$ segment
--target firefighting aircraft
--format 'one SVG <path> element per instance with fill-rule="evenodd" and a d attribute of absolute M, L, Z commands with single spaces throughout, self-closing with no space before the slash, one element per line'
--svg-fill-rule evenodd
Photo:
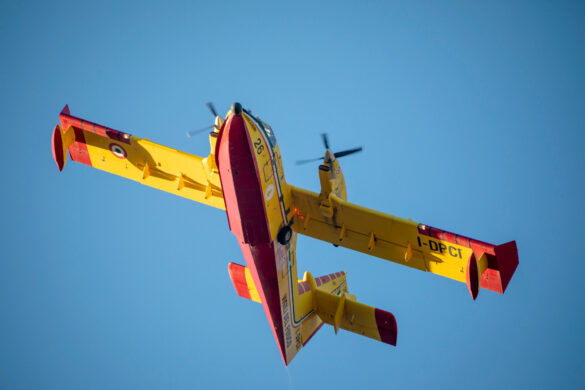
<path fill-rule="evenodd" d="M 518 264 L 518 255 L 515 241 L 499 245 L 493 245 L 426 225 L 371 210 L 348 202 L 345 181 L 337 158 L 362 150 L 359 148 L 333 153 L 324 134 L 325 153 L 318 171 L 321 191 L 316 193 L 290 185 L 285 180 L 281 154 L 271 126 L 235 102 L 224 119 L 218 116 L 213 106 L 208 105 L 215 117 L 215 124 L 209 127 L 210 154 L 204 158 L 167 147 L 71 115 L 67 105 L 60 114 L 60 124 L 55 127 L 52 137 L 52 153 L 59 170 L 64 168 L 67 150 L 72 160 L 226 211 L 230 229 L 238 240 L 247 265 L 228 263 L 229 274 L 238 295 L 262 304 L 285 364 L 289 364 L 298 352 L 325 323 L 334 327 L 335 334 L 339 328 L 396 346 L 397 328 L 395 318 L 391 313 L 357 302 L 355 296 L 348 293 L 346 272 L 337 272 L 316 278 L 307 272 L 298 280 L 295 250 L 299 233 L 343 247 L 466 283 L 474 300 L 481 287 L 503 294 Z"/>

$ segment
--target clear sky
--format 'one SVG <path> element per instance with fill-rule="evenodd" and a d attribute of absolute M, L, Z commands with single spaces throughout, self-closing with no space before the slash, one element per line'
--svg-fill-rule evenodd
<path fill-rule="evenodd" d="M 583 257 L 585 174 L 585 5 L 578 1 L 472 2 L 467 1 L 423 2 L 224 2 L 12 1 L 0 1 L 0 61 L 3 175 L 0 274 L 0 389 L 31 389 L 356 388 L 585 388 L 585 303 Z M 227 263 L 244 261 L 224 213 L 73 162 L 60 174 L 51 157 L 50 136 L 62 106 L 69 104 L 74 115 L 198 155 L 208 154 L 207 137 L 185 138 L 185 132 L 211 124 L 206 102 L 213 101 L 223 114 L 237 100 L 271 124 L 280 144 L 288 182 L 318 191 L 317 165 L 296 166 L 293 161 L 323 154 L 319 133 L 328 131 L 333 150 L 363 145 L 365 152 L 341 160 L 351 202 L 497 244 L 517 239 L 521 263 L 505 295 L 482 290 L 476 302 L 471 301 L 465 285 L 301 236 L 298 247 L 299 271 L 319 275 L 346 269 L 350 290 L 360 301 L 395 313 L 400 331 L 396 348 L 325 326 L 285 369 L 261 305 L 237 297 L 227 273 Z"/>

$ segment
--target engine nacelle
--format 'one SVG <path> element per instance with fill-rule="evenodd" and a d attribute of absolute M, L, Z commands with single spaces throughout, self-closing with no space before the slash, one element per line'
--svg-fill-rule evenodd
<path fill-rule="evenodd" d="M 319 176 L 321 188 L 320 197 L 321 201 L 327 200 L 330 193 L 333 193 L 340 198 L 347 201 L 347 191 L 344 176 L 339 163 L 332 155 L 333 160 L 330 160 L 319 166 Z"/>

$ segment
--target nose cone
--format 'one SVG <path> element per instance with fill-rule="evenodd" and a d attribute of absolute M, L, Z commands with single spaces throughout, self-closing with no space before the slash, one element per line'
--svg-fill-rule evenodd
<path fill-rule="evenodd" d="M 241 104 L 238 102 L 234 102 L 236 103 L 233 103 L 231 108 L 232 112 L 236 115 L 240 115 L 241 114 L 243 109 Z"/>

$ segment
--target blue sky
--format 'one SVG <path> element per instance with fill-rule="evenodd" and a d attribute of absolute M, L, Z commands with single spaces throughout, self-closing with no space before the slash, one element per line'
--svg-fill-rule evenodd
<path fill-rule="evenodd" d="M 0 278 L 0 389 L 255 388 L 386 387 L 409 388 L 494 388 L 585 388 L 585 302 L 582 246 L 584 232 L 585 147 L 585 8 L 581 2 L 318 2 L 26 2 L 0 2 L 0 61 L 3 173 Z M 70 104 L 72 114 L 198 155 L 209 153 L 206 136 L 186 140 L 184 132 L 211 124 L 204 102 L 213 101 L 223 113 L 236 99 L 271 124 L 280 144 L 288 182 L 318 191 L 317 165 L 296 166 L 293 161 L 323 154 L 319 133 L 328 132 L 334 150 L 363 145 L 365 152 L 342 160 L 351 202 L 497 244 L 517 239 L 521 263 L 504 296 L 484 290 L 473 303 L 464 285 L 302 237 L 298 246 L 299 269 L 318 275 L 346 269 L 350 290 L 361 301 L 395 313 L 400 331 L 396 348 L 324 327 L 285 369 L 261 306 L 237 297 L 228 276 L 227 263 L 244 261 L 224 213 L 72 162 L 59 174 L 50 154 L 50 135 L 63 105 Z"/>

